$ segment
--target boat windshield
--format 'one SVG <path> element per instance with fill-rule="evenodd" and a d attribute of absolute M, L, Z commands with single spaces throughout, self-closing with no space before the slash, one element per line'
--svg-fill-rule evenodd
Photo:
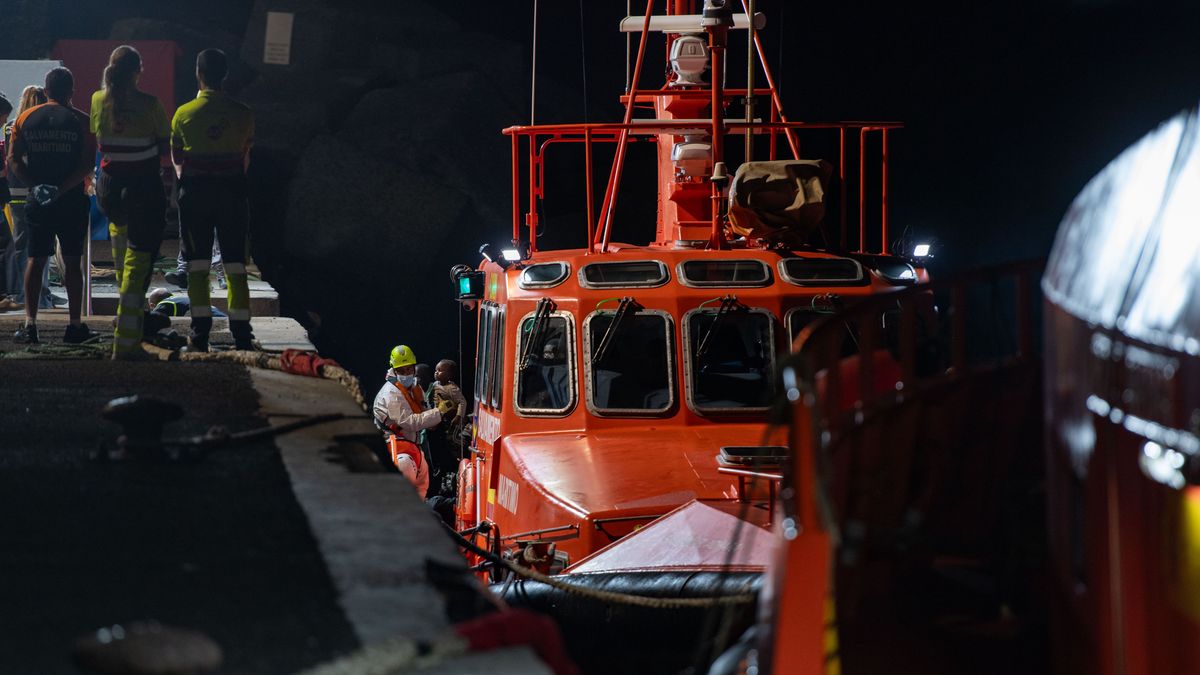
<path fill-rule="evenodd" d="M 598 349 L 614 321 L 616 312 L 599 312 L 588 318 L 586 330 L 589 354 L 588 389 L 590 408 L 604 412 L 662 412 L 670 408 L 673 402 L 670 322 L 665 314 L 650 310 L 625 315 L 616 328 L 603 352 L 598 354 Z"/>
<path fill-rule="evenodd" d="M 564 317 L 555 315 L 542 315 L 539 321 L 532 316 L 528 317 L 522 322 L 520 335 L 522 351 L 528 355 L 517 369 L 517 407 L 524 412 L 561 413 L 571 408 L 574 401 L 574 379 L 572 375 L 571 341 L 568 334 L 568 323 Z M 525 345 L 530 339 L 534 343 Z"/>
<path fill-rule="evenodd" d="M 767 407 L 772 397 L 774 358 L 771 315 L 764 311 L 729 311 L 721 314 L 716 310 L 691 312 L 687 319 L 690 394 L 694 408 L 705 410 L 729 410 Z"/>

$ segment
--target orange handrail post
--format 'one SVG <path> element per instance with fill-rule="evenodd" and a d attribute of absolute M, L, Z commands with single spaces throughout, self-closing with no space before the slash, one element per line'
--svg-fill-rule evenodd
<path fill-rule="evenodd" d="M 859 230 L 858 252 L 862 253 L 866 253 L 866 204 L 865 189 L 866 183 L 865 154 L 867 127 L 861 127 L 859 135 Z"/>
<path fill-rule="evenodd" d="M 839 173 L 840 225 L 840 244 L 842 250 L 847 250 L 848 243 L 847 220 L 846 164 L 846 128 L 842 126 L 839 130 L 839 160 L 838 169 Z"/>
<path fill-rule="evenodd" d="M 594 211 L 594 199 L 591 128 L 590 126 L 585 128 L 584 134 L 585 152 L 586 209 L 587 229 L 587 247 L 590 254 L 593 250 L 594 227 L 593 223 Z"/>
<path fill-rule="evenodd" d="M 712 122 L 711 120 L 712 147 L 714 166 L 723 156 L 723 136 L 721 126 L 721 78 L 724 48 L 716 43 L 717 37 L 715 29 L 710 35 L 710 50 L 712 66 L 711 103 Z M 714 181 L 711 185 L 712 191 L 712 205 L 710 238 L 709 247 L 717 249 L 722 248 L 720 213 L 721 187 Z"/>
<path fill-rule="evenodd" d="M 888 130 L 884 127 L 881 131 L 882 146 L 881 165 L 881 253 L 887 256 L 890 252 L 890 245 L 888 235 L 888 212 L 887 193 L 888 173 L 887 169 L 888 159 Z"/>
<path fill-rule="evenodd" d="M 512 146 L 511 150 L 512 156 L 512 236 L 516 240 L 520 235 L 520 193 L 519 178 L 520 174 L 519 145 L 520 134 L 512 133 Z"/>

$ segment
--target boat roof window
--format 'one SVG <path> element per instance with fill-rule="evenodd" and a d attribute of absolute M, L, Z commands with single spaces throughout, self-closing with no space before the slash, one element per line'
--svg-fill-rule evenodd
<path fill-rule="evenodd" d="M 557 312 L 542 316 L 540 320 L 532 313 L 522 320 L 518 334 L 516 378 L 517 382 L 516 407 L 521 413 L 536 415 L 557 415 L 566 413 L 574 406 L 576 384 L 573 349 L 574 345 L 567 314 Z M 522 359 L 520 354 L 527 354 L 528 358 Z"/>
<path fill-rule="evenodd" d="M 627 313 L 613 326 L 619 311 L 596 311 L 585 320 L 584 329 L 587 406 L 593 413 L 610 415 L 659 413 L 669 410 L 674 403 L 672 344 L 673 328 L 669 313 L 658 310 L 640 309 Z"/>
<path fill-rule="evenodd" d="M 688 396 L 691 407 L 699 412 L 741 411 L 767 408 L 773 395 L 773 375 L 775 367 L 774 318 L 767 310 L 746 308 L 740 305 L 728 307 L 724 303 L 721 308 L 695 309 L 685 315 L 684 332 Z"/>
<path fill-rule="evenodd" d="M 522 270 L 518 282 L 519 286 L 526 289 L 535 288 L 547 288 L 556 286 L 564 281 L 569 273 L 569 265 L 565 262 L 556 262 L 538 263 L 530 265 Z"/>
<path fill-rule="evenodd" d="M 790 283 L 803 286 L 856 285 L 867 283 L 861 266 L 857 261 L 846 258 L 787 258 L 780 261 L 779 266 L 781 276 Z"/>
<path fill-rule="evenodd" d="M 678 276 L 684 285 L 698 287 L 761 287 L 771 284 L 770 266 L 759 260 L 747 259 L 749 260 L 692 260 L 681 263 L 678 269 Z"/>
<path fill-rule="evenodd" d="M 580 273 L 580 284 L 588 288 L 610 288 L 655 287 L 666 283 L 669 277 L 666 265 L 660 261 L 650 260 L 641 260 L 637 261 L 591 263 L 583 266 Z"/>

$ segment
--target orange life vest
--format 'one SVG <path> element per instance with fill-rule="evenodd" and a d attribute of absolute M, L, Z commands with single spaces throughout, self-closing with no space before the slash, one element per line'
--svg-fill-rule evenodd
<path fill-rule="evenodd" d="M 391 380 L 396 387 L 400 390 L 410 406 L 411 411 L 415 414 L 421 413 L 425 410 L 423 402 L 425 395 L 423 389 L 418 385 L 414 385 L 420 393 L 420 397 L 414 397 L 414 395 L 409 389 L 400 384 L 398 380 Z"/>

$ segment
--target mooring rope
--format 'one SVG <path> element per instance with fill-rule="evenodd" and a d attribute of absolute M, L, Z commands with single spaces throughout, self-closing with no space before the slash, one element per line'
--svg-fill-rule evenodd
<path fill-rule="evenodd" d="M 657 609 L 706 608 L 731 605 L 749 604 L 756 601 L 756 597 L 753 593 L 699 598 L 660 598 L 582 587 L 545 574 L 503 558 L 478 546 L 465 538 L 448 525 L 442 524 L 460 547 L 493 563 L 504 566 L 519 576 L 546 584 L 564 592 L 604 602 Z"/>

